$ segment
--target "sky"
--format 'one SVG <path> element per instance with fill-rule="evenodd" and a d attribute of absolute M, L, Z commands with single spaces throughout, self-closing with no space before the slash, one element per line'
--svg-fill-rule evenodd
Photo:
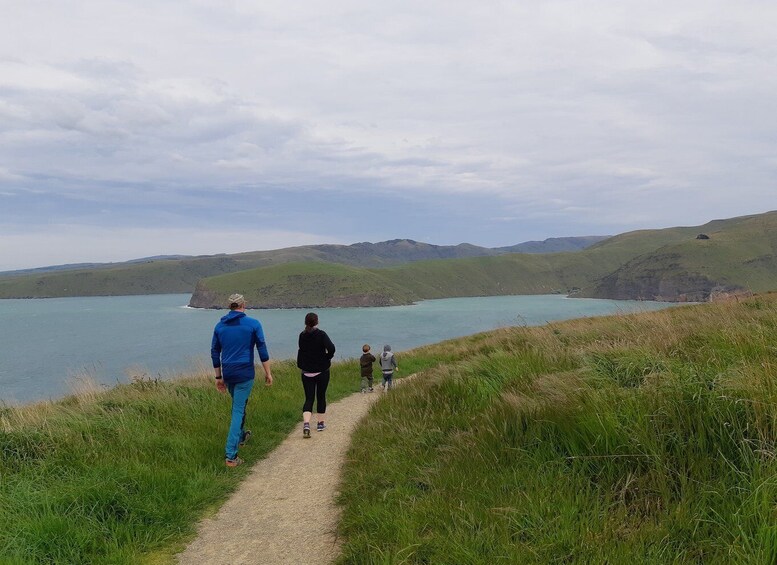
<path fill-rule="evenodd" d="M 769 1 L 668 0 L 532 1 L 427 1 L 57 0 L 0 0 L 0 271 L 66 263 L 118 261 L 157 255 L 228 253 L 322 243 L 349 243 L 407 238 L 443 246 L 467 242 L 492 248 L 552 237 L 614 234 L 639 229 L 688 225 L 777 209 L 777 3 Z"/>

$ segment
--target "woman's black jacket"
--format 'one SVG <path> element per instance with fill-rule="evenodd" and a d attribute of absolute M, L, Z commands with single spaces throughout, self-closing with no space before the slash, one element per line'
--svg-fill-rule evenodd
<path fill-rule="evenodd" d="M 299 337 L 299 346 L 297 358 L 297 365 L 303 372 L 322 372 L 326 370 L 330 367 L 332 359 L 335 353 L 335 346 L 326 333 L 322 330 L 316 328 L 311 331 L 302 331 Z"/>

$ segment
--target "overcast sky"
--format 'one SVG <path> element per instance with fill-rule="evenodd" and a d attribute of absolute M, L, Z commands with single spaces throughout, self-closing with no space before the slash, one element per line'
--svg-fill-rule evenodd
<path fill-rule="evenodd" d="M 457 2 L 453 1 L 95 0 L 0 0 L 0 270 L 87 261 L 114 261 L 161 254 L 211 254 L 319 243 L 344 243 L 409 238 L 430 243 L 500 246 L 549 237 L 614 234 L 635 229 L 701 224 L 713 219 L 777 210 L 777 3 L 771 1 L 653 0 Z"/>

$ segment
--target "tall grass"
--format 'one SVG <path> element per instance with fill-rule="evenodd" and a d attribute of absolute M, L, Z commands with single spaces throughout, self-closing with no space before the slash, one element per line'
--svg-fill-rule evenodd
<path fill-rule="evenodd" d="M 419 359 L 445 355 L 446 363 L 426 371 L 373 408 L 370 424 L 356 431 L 340 499 L 345 508 L 341 528 L 345 541 L 343 563 L 775 563 L 777 554 L 777 295 L 767 295 L 744 302 L 678 308 L 654 313 L 572 321 L 539 328 L 505 329 L 417 350 Z"/>
<path fill-rule="evenodd" d="M 419 376 L 375 405 L 369 423 L 356 432 L 341 491 L 344 563 L 771 563 L 777 561 L 777 296 L 767 295 L 742 302 L 679 308 L 652 313 L 570 321 L 537 328 L 510 328 L 445 342 L 400 355 L 401 376 L 416 372 Z M 164 563 L 192 537 L 197 520 L 215 510 L 246 474 L 248 468 L 225 469 L 223 459 L 229 399 L 217 393 L 209 373 L 173 380 L 139 379 L 105 392 L 84 384 L 77 394 L 59 402 L 0 408 L 0 563 Z M 249 405 L 248 424 L 255 436 L 240 454 L 251 463 L 272 450 L 298 422 L 302 399 L 298 373 L 290 361 L 274 364 L 275 385 L 267 390 L 258 382 Z M 329 398 L 333 401 L 358 389 L 359 379 L 355 360 L 334 366 Z"/>
<path fill-rule="evenodd" d="M 105 392 L 83 384 L 77 394 L 60 401 L 19 407 L 0 407 L 0 563 L 57 563 L 70 564 L 171 562 L 171 557 L 193 535 L 196 523 L 220 504 L 246 474 L 249 465 L 230 470 L 224 467 L 224 447 L 229 415 L 229 396 L 217 393 L 210 372 L 176 380 L 152 380 L 143 377 Z M 265 389 L 259 376 L 248 406 L 247 426 L 255 433 L 240 455 L 250 463 L 261 458 L 279 443 L 301 418 L 302 391 L 297 370 L 290 362 L 273 363 L 275 385 Z M 329 398 L 335 400 L 358 389 L 358 369 L 353 361 L 333 367 Z"/>

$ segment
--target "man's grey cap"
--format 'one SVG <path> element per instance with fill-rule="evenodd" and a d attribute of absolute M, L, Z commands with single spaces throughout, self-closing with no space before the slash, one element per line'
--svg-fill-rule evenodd
<path fill-rule="evenodd" d="M 229 297 L 228 302 L 230 306 L 233 304 L 244 305 L 246 304 L 246 300 L 242 294 L 234 293 L 236 294 L 233 294 Z"/>

